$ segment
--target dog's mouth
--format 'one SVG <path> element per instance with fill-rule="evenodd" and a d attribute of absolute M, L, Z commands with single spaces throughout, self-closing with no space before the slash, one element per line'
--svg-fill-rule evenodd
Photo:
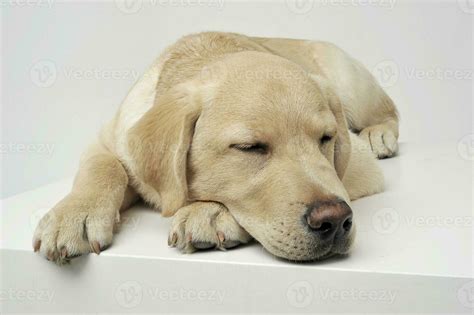
<path fill-rule="evenodd" d="M 309 251 L 297 253 L 291 252 L 286 251 L 272 245 L 264 246 L 265 249 L 273 255 L 280 258 L 293 262 L 302 262 L 321 261 L 336 255 L 341 254 L 333 251 L 332 246 L 324 251 L 318 250 L 317 252 L 313 252 Z"/>
<path fill-rule="evenodd" d="M 339 240 L 335 238 L 329 242 L 319 242 L 313 238 L 309 237 L 302 238 L 301 240 L 297 237 L 291 236 L 285 239 L 287 241 L 270 237 L 265 240 L 259 241 L 267 251 L 276 257 L 295 262 L 300 262 L 321 261 L 337 255 L 344 255 L 348 254 L 354 241 L 355 231 L 349 236 Z"/>

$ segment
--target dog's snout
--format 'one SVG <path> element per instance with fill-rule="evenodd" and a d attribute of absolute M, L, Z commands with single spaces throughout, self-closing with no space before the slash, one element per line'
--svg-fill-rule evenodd
<path fill-rule="evenodd" d="M 306 221 L 311 230 L 315 233 L 322 239 L 326 239 L 331 238 L 335 235 L 342 236 L 349 233 L 352 227 L 352 211 L 345 201 L 329 201 L 315 204 L 310 207 L 308 212 L 306 215 Z"/>

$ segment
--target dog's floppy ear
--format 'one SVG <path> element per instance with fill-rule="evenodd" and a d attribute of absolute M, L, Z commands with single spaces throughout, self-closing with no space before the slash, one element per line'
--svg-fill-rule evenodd
<path fill-rule="evenodd" d="M 351 154 L 351 144 L 348 126 L 341 101 L 334 91 L 329 82 L 324 77 L 312 75 L 311 77 L 315 80 L 328 100 L 330 109 L 335 117 L 337 124 L 337 135 L 333 155 L 333 163 L 339 178 L 342 180 L 349 162 Z"/>
<path fill-rule="evenodd" d="M 339 178 L 342 180 L 349 162 L 351 154 L 351 144 L 348 126 L 341 103 L 338 97 L 331 94 L 329 97 L 329 104 L 332 111 L 336 119 L 337 125 L 337 135 L 335 143 L 334 154 L 334 162 L 335 168 Z"/>
<path fill-rule="evenodd" d="M 142 187 L 145 193 L 153 189 L 153 196 L 157 191 L 160 200 L 149 198 L 160 207 L 163 216 L 171 216 L 188 201 L 188 187 L 186 177 L 187 157 L 194 131 L 195 124 L 201 112 L 203 100 L 200 96 L 199 89 L 191 84 L 184 84 L 170 90 L 164 95 L 158 96 L 153 107 L 133 126 L 128 135 L 128 147 L 135 168 L 132 172 L 146 187 Z"/>

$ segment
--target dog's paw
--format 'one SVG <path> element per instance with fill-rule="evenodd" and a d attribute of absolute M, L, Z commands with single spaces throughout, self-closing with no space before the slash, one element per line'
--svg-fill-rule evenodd
<path fill-rule="evenodd" d="M 178 210 L 174 216 L 169 234 L 168 245 L 177 248 L 186 253 L 191 253 L 197 250 L 215 248 L 223 250 L 234 247 L 249 242 L 251 237 L 235 220 L 226 208 L 217 203 L 211 202 L 196 202 Z"/>
<path fill-rule="evenodd" d="M 395 134 L 389 126 L 382 124 L 378 125 L 371 126 L 362 130 L 359 135 L 363 140 L 369 143 L 371 149 L 375 156 L 380 159 L 394 156 L 398 150 L 398 145 L 397 138 Z"/>
<path fill-rule="evenodd" d="M 116 219 L 114 211 L 110 209 L 104 209 L 95 202 L 83 198 L 68 196 L 59 203 L 42 218 L 36 228 L 33 239 L 33 245 L 34 251 L 39 253 L 46 258 L 59 264 L 66 263 L 72 258 L 91 252 L 99 253 L 111 244 L 113 236 L 113 230 Z"/>

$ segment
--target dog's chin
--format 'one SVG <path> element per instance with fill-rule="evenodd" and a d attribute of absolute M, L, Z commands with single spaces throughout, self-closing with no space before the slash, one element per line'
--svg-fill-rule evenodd
<path fill-rule="evenodd" d="M 278 258 L 293 262 L 303 262 L 320 261 L 331 257 L 335 255 L 340 254 L 335 252 L 330 248 L 323 251 L 319 250 L 317 251 L 307 251 L 296 254 L 291 254 L 282 250 L 270 246 L 266 247 L 264 246 L 267 251 Z"/>
<path fill-rule="evenodd" d="M 353 231 L 350 236 L 341 240 L 335 240 L 330 243 L 321 244 L 313 247 L 301 248 L 297 251 L 287 250 L 287 248 L 284 249 L 271 243 L 261 242 L 266 250 L 275 256 L 293 262 L 302 262 L 321 261 L 337 255 L 346 255 L 349 253 L 355 238 L 355 231 Z"/>
<path fill-rule="evenodd" d="M 319 251 L 316 253 L 309 252 L 306 254 L 297 256 L 285 255 L 279 256 L 274 254 L 274 255 L 289 261 L 296 262 L 313 262 L 322 261 L 335 256 L 339 256 L 346 255 L 350 252 L 350 248 L 347 248 L 347 250 L 336 249 L 334 248 L 330 248 L 329 250 L 323 251 Z"/>

